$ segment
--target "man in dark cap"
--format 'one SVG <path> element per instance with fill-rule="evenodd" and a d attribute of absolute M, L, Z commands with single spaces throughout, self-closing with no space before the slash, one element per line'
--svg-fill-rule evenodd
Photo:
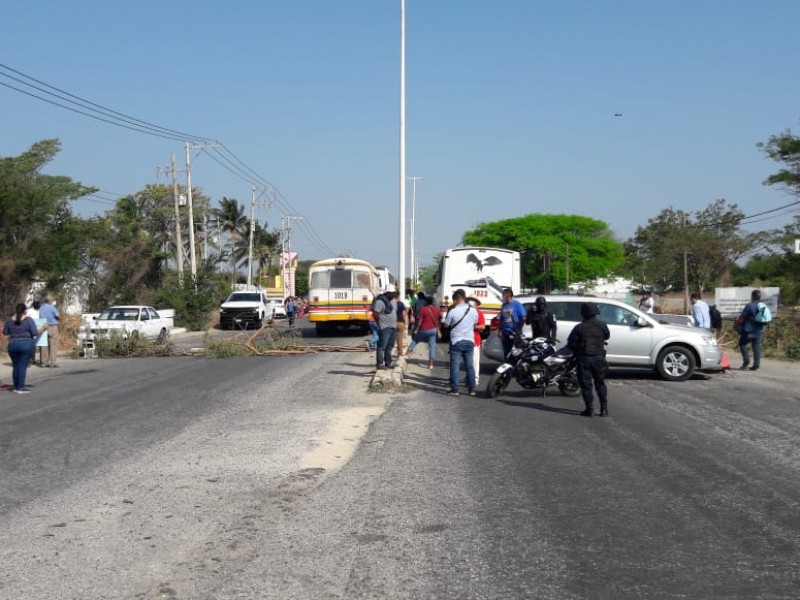
<path fill-rule="evenodd" d="M 598 415 L 604 417 L 608 416 L 607 399 L 607 388 L 605 383 L 608 367 L 606 357 L 605 342 L 610 338 L 610 332 L 606 323 L 601 320 L 597 319 L 598 309 L 595 303 L 587 302 L 581 305 L 582 322 L 574 327 L 568 338 L 567 345 L 577 357 L 578 365 L 578 377 L 585 406 L 582 416 L 592 417 L 593 411 L 593 398 L 592 383 L 596 389 L 600 405 L 600 411 Z"/>

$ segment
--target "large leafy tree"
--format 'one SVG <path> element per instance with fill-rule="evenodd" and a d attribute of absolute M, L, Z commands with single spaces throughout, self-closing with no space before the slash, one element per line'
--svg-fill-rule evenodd
<path fill-rule="evenodd" d="M 522 256 L 522 283 L 524 287 L 535 287 L 546 292 L 556 289 L 563 289 L 569 282 L 586 281 L 612 274 L 624 261 L 623 245 L 615 239 L 607 224 L 602 221 L 578 215 L 532 214 L 526 216 L 488 223 L 483 223 L 463 235 L 462 242 L 467 245 L 498 247 L 519 251 Z"/>
<path fill-rule="evenodd" d="M 170 186 L 149 184 L 142 190 L 118 200 L 115 207 L 104 217 L 94 220 L 92 224 L 93 239 L 85 262 L 90 279 L 90 306 L 97 310 L 114 303 L 149 302 L 162 284 L 168 261 L 175 256 L 174 232 L 174 210 L 172 204 L 172 190 Z"/>
<path fill-rule="evenodd" d="M 35 143 L 30 149 L 18 156 L 0 158 L 0 307 L 4 314 L 11 312 L 15 303 L 24 301 L 34 280 L 45 280 L 49 289 L 55 290 L 62 286 L 79 269 L 81 252 L 86 239 L 86 232 L 83 221 L 72 214 L 70 202 L 96 190 L 63 176 L 44 175 L 41 171 L 60 152 L 60 143 L 54 138 Z"/>
<path fill-rule="evenodd" d="M 771 136 L 768 141 L 757 145 L 770 159 L 783 163 L 784 168 L 771 175 L 764 181 L 764 185 L 779 185 L 795 196 L 800 196 L 800 137 L 792 134 L 789 129 L 780 134 Z"/>
<path fill-rule="evenodd" d="M 767 243 L 768 235 L 763 233 L 749 233 L 742 230 L 740 223 L 744 216 L 736 204 L 729 204 L 720 198 L 701 210 L 692 213 L 669 207 L 637 229 L 633 237 L 625 245 L 627 271 L 643 284 L 658 290 L 684 289 L 684 279 L 700 293 L 722 281 L 728 281 L 733 264 L 758 247 Z"/>

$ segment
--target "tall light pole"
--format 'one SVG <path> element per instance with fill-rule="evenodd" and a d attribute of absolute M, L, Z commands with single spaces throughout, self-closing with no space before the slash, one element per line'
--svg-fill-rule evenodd
<path fill-rule="evenodd" d="M 416 287 L 418 278 L 416 264 L 415 240 L 416 242 L 415 224 L 416 186 L 418 180 L 423 180 L 426 178 L 420 177 L 408 177 L 407 179 L 412 180 L 412 203 L 410 227 L 410 258 L 411 278 L 412 286 Z"/>
<path fill-rule="evenodd" d="M 405 0 L 401 0 L 401 37 L 400 60 L 400 170 L 399 181 L 400 185 L 399 198 L 399 223 L 400 227 L 399 236 L 399 290 L 401 298 L 405 298 L 405 213 L 406 191 L 406 142 L 405 119 Z"/>

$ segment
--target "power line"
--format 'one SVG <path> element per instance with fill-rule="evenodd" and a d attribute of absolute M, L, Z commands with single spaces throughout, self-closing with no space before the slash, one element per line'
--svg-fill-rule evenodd
<path fill-rule="evenodd" d="M 0 62 L 0 68 L 19 76 L 19 77 L 0 71 L 0 76 L 52 97 L 48 98 L 28 90 L 0 81 L 0 85 L 41 101 L 102 122 L 132 131 L 175 141 L 199 143 L 216 142 L 226 154 L 215 147 L 212 148 L 217 156 L 207 153 L 209 157 L 235 176 L 250 184 L 268 188 L 274 191 L 277 203 L 288 212 L 299 215 L 302 213 L 296 210 L 275 185 L 269 182 L 225 145 L 210 138 L 187 133 L 165 127 L 143 120 L 94 102 L 33 77 Z M 310 243 L 323 252 L 333 253 L 307 218 L 298 221 L 301 229 Z M 112 200 L 96 196 L 108 202 Z"/>
<path fill-rule="evenodd" d="M 40 87 L 27 82 L 17 77 L 0 72 L 0 75 L 59 99 L 116 120 L 128 123 L 140 129 L 143 134 L 148 130 L 167 136 L 175 136 L 179 139 L 189 139 L 209 141 L 214 141 L 203 136 L 198 136 L 167 128 L 145 121 L 96 103 L 51 85 L 4 64 L 0 63 L 0 68 L 10 71 L 24 78 L 37 83 L 45 87 Z M 12 88 L 23 93 L 28 93 L 17 88 Z M 42 100 L 48 101 L 38 96 L 33 96 Z"/>

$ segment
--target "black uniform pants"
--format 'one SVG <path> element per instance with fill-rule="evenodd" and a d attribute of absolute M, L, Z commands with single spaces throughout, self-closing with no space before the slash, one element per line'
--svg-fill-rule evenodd
<path fill-rule="evenodd" d="M 585 355 L 578 358 L 578 367 L 577 372 L 583 399 L 587 408 L 592 408 L 593 404 L 593 383 L 601 406 L 607 405 L 607 388 L 605 383 L 608 367 L 606 359 L 604 355 Z"/>

